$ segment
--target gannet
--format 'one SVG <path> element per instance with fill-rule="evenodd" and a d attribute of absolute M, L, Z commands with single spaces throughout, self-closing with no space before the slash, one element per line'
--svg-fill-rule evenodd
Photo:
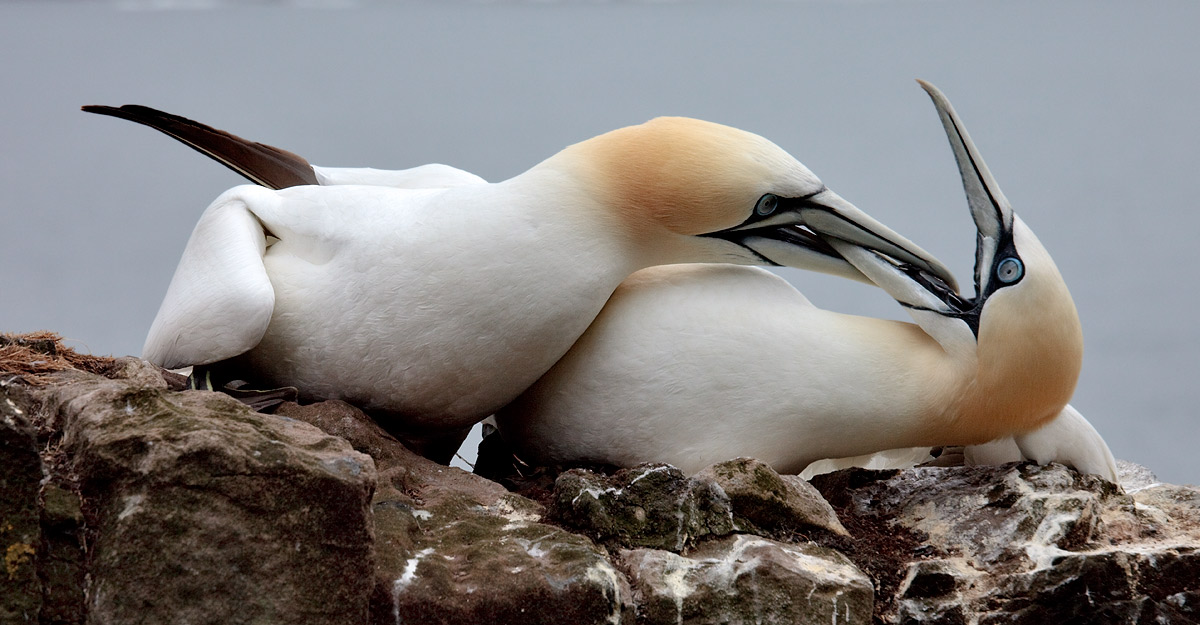
<path fill-rule="evenodd" d="M 643 269 L 626 280 L 573 348 L 529 390 L 495 416 L 503 436 L 523 460 L 536 463 L 582 461 L 628 466 L 644 462 L 668 462 L 690 472 L 736 456 L 753 456 L 784 472 L 799 472 L 812 462 L 907 447 L 980 444 L 1010 436 L 1025 457 L 1043 462 L 1057 460 L 1115 481 L 1115 465 L 1105 443 L 1069 403 L 1081 368 L 1082 336 L 1076 309 L 1057 267 L 1032 231 L 1013 212 L 949 102 L 934 86 L 922 82 L 937 108 L 954 152 L 977 231 L 975 298 L 967 299 L 922 271 L 859 246 L 830 238 L 831 246 L 906 308 L 916 324 L 836 313 L 816 307 L 784 280 L 760 268 L 725 265 L 680 265 Z"/>
<path fill-rule="evenodd" d="M 868 280 L 814 233 L 877 251 L 951 281 L 950 272 L 933 257 L 837 195 L 788 153 L 758 134 L 689 118 L 659 118 L 574 144 L 512 179 L 490 184 L 455 174 L 450 184 L 422 186 L 422 175 L 400 186 L 373 179 L 364 171 L 315 168 L 298 156 L 151 109 L 129 107 L 89 109 L 149 124 L 226 164 L 263 186 L 238 186 L 222 194 L 205 210 L 192 234 L 146 340 L 143 357 L 167 369 L 194 365 L 268 386 L 295 386 L 303 399 L 342 399 L 371 411 L 377 420 L 418 448 L 464 429 L 515 399 L 557 361 L 589 325 L 618 284 L 636 270 L 657 264 L 709 262 L 795 266 Z"/>

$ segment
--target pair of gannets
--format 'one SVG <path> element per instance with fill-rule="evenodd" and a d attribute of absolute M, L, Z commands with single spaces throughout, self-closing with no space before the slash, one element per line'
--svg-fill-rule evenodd
<path fill-rule="evenodd" d="M 950 282 L 950 272 L 924 251 L 827 189 L 814 174 L 783 150 L 760 136 L 712 123 L 682 118 L 660 118 L 575 144 L 512 179 L 493 184 L 444 165 L 400 172 L 313 167 L 298 156 L 144 107 L 84 107 L 150 125 L 219 160 L 263 186 L 237 186 L 222 195 L 200 216 L 145 342 L 143 357 L 167 369 L 201 365 L 227 379 L 238 378 L 269 386 L 295 386 L 306 400 L 339 398 L 368 409 L 382 424 L 418 446 L 450 436 L 450 447 L 424 451 L 446 461 L 464 429 L 515 400 L 559 360 L 591 324 L 617 286 L 634 271 L 655 265 L 698 262 L 785 265 L 867 279 L 820 238 L 877 251 Z"/>
<path fill-rule="evenodd" d="M 954 153 L 977 231 L 974 299 L 966 299 L 916 269 L 859 246 L 827 238 L 836 251 L 908 310 L 916 324 L 841 314 L 817 308 L 785 281 L 759 268 L 726 265 L 678 265 L 643 269 L 625 281 L 574 347 L 530 389 L 496 416 L 500 432 L 523 460 L 538 462 L 584 461 L 629 466 L 644 462 L 669 462 L 688 472 L 737 456 L 754 456 L 782 472 L 799 472 L 813 461 L 873 453 L 892 448 L 993 443 L 967 452 L 983 462 L 1017 460 L 1058 461 L 1116 482 L 1113 454 L 1091 425 L 1068 404 L 1081 367 L 1082 337 L 1075 306 L 1053 261 L 1030 229 L 1013 212 L 949 102 L 934 86 L 922 82 L 937 108 Z"/>

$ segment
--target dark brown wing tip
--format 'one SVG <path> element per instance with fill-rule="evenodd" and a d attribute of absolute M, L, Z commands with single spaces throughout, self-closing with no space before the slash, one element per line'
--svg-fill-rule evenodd
<path fill-rule="evenodd" d="M 151 127 L 178 140 L 222 164 L 257 184 L 276 189 L 294 186 L 319 184 L 312 166 L 303 157 L 276 147 L 244 139 L 233 134 L 184 117 L 141 105 L 128 104 L 118 107 L 103 105 L 85 105 L 80 108 L 85 112 L 116 117 Z"/>

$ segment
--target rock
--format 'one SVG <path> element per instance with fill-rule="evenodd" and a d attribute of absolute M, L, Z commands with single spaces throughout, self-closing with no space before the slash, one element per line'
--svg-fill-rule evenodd
<path fill-rule="evenodd" d="M 1128 494 L 1098 477 L 1080 474 L 1060 465 L 1009 464 L 997 467 L 920 468 L 899 472 L 844 471 L 814 478 L 814 484 L 831 499 L 852 532 L 873 522 L 889 531 L 907 531 L 923 538 L 924 546 L 913 554 L 892 552 L 892 566 L 902 581 L 877 597 L 876 615 L 883 623 L 940 623 L 1025 624 L 1059 622 L 1197 622 L 1200 611 L 1200 488 L 1157 485 Z"/>
<path fill-rule="evenodd" d="M 519 624 L 554 623 L 620 623 L 632 614 L 631 594 L 626 580 L 591 541 L 538 521 L 544 512 L 538 503 L 508 492 L 496 483 L 451 467 L 439 465 L 411 452 L 355 408 L 341 402 L 323 402 L 309 406 L 283 405 L 275 412 L 318 425 L 327 431 L 344 437 L 357 449 L 370 452 L 378 464 L 380 485 L 372 502 L 376 533 L 376 569 L 371 611 L 371 623 L 449 624 L 483 622 Z"/>
<path fill-rule="evenodd" d="M 135 377 L 146 371 L 134 366 L 134 383 L 90 377 L 55 387 L 44 397 L 50 420 L 63 428 L 63 444 L 88 505 L 88 530 L 92 534 L 86 607 L 88 622 L 265 622 L 344 623 L 366 621 L 371 586 L 372 527 L 368 504 L 376 481 L 373 461 L 344 442 L 298 421 L 253 413 L 227 396 L 205 392 L 167 393 L 161 384 L 140 385 Z"/>
<path fill-rule="evenodd" d="M 577 469 L 562 473 L 555 482 L 552 518 L 566 527 L 582 532 L 598 540 L 629 546 L 648 547 L 680 552 L 699 538 L 710 535 L 722 536 L 735 530 L 729 497 L 711 480 L 690 479 L 675 467 L 663 464 L 650 464 L 619 471 L 611 477 Z"/>
<path fill-rule="evenodd" d="M 1130 462 L 1117 459 L 1118 479 L 1122 488 L 1127 492 L 1132 492 L 1143 489 L 1150 486 L 1157 485 L 1159 481 L 1156 475 L 1146 467 Z"/>
<path fill-rule="evenodd" d="M 847 533 L 832 508 L 812 485 L 797 476 L 781 476 L 765 463 L 751 458 L 739 458 L 707 467 L 694 477 L 698 480 L 713 480 L 729 498 L 736 529 L 762 534 L 797 532 L 812 526 L 845 536 Z"/>
<path fill-rule="evenodd" d="M 85 549 L 85 521 L 80 497 L 69 484 L 51 481 L 42 490 L 43 507 L 41 516 L 43 540 L 39 553 L 39 576 L 42 581 L 43 604 L 39 621 L 42 625 L 63 624 L 80 624 L 85 622 L 86 612 L 84 591 L 86 583 L 87 565 Z"/>
<path fill-rule="evenodd" d="M 37 547 L 41 540 L 40 515 L 38 499 L 43 470 L 36 437 L 21 401 L 8 392 L 7 384 L 0 382 L 0 555 L 4 563 L 0 573 L 0 623 L 37 623 L 42 605 L 41 586 L 37 576 Z"/>
<path fill-rule="evenodd" d="M 686 556 L 655 549 L 621 550 L 620 559 L 638 599 L 637 621 L 638 625 L 752 623 L 763 624 L 824 623 L 846 624 L 871 622 L 873 595 L 871 580 L 842 555 L 832 550 L 806 544 L 787 544 L 755 536 L 736 535 L 704 542 Z"/>
<path fill-rule="evenodd" d="M 0 535 L 19 518 L 26 522 L 35 517 L 40 526 L 36 543 L 21 542 L 16 549 L 6 544 L 7 563 L 18 569 L 27 564 L 36 567 L 36 579 L 33 584 L 17 570 L 5 570 L 0 579 L 0 622 L 36 622 L 46 625 L 73 625 L 85 622 L 84 593 L 87 569 L 84 542 L 85 522 L 77 486 L 63 473 L 65 457 L 58 443 L 62 432 L 43 432 L 38 437 L 30 423 L 23 435 L 25 451 L 20 458 L 9 457 L 10 446 L 0 443 L 0 483 L 8 486 L 0 486 Z M 0 382 L 0 433 L 0 439 L 11 442 L 9 425 L 42 420 L 40 396 L 25 383 L 26 371 L 20 370 L 18 375 Z M 53 360 L 82 358 L 109 370 L 117 370 L 116 361 L 77 356 L 46 334 L 43 338 L 10 340 L 7 355 L 13 361 L 38 368 L 54 368 Z M 31 345 L 37 352 L 14 354 L 12 343 Z M 18 619 L 6 608 L 19 600 L 26 601 Z M 13 514 L 13 505 L 22 500 L 33 506 L 18 514 Z M 3 586 L 19 579 L 26 582 L 23 592 Z M 14 478 L 26 483 L 25 489 L 11 489 Z M 33 596 L 41 609 L 32 613 Z M 8 572 L 19 573 L 12 579 L 7 578 Z"/>
<path fill-rule="evenodd" d="M 581 531 L 598 540 L 624 546 L 647 547 L 679 552 L 705 536 L 722 536 L 738 531 L 781 536 L 816 527 L 842 536 L 847 534 L 831 507 L 811 485 L 796 476 L 781 476 L 764 463 L 753 459 L 741 458 L 710 466 L 690 479 L 671 465 L 650 464 L 619 471 L 610 477 L 587 470 L 573 469 L 560 474 L 555 483 L 551 516 L 566 527 Z"/>
<path fill-rule="evenodd" d="M 751 458 L 720 463 L 691 478 L 664 464 L 631 469 L 528 467 L 500 448 L 493 466 L 503 484 L 430 462 L 405 448 L 356 408 L 341 402 L 280 406 L 275 415 L 254 414 L 222 394 L 180 390 L 182 379 L 134 358 L 102 359 L 74 354 L 47 335 L 0 339 L 0 545 L 5 551 L 5 570 L 0 572 L 0 621 L 54 623 L 193 622 L 272 623 L 565 623 L 854 622 L 967 624 L 1200 622 L 1200 488 L 1162 484 L 1141 466 L 1120 464 L 1123 488 L 1057 466 L 927 467 L 901 471 L 841 471 L 813 479 L 831 508 L 795 476 L 781 476 Z"/>
<path fill-rule="evenodd" d="M 617 572 L 601 550 L 584 537 L 572 535 L 556 527 L 530 522 L 506 522 L 498 515 L 465 515 L 437 507 L 425 520 L 431 523 L 422 529 L 432 535 L 417 542 L 418 550 L 409 558 L 391 587 L 395 618 L 385 622 L 443 624 L 486 622 L 522 624 L 587 623 L 620 623 L 632 609 L 630 590 L 623 576 Z"/>

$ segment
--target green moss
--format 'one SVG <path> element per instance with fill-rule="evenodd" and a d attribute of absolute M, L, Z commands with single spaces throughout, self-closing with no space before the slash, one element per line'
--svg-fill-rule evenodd
<path fill-rule="evenodd" d="M 77 526 L 83 522 L 83 517 L 79 495 L 58 485 L 51 483 L 44 488 L 42 493 L 43 507 L 42 513 L 46 523 L 52 525 L 67 523 Z"/>

